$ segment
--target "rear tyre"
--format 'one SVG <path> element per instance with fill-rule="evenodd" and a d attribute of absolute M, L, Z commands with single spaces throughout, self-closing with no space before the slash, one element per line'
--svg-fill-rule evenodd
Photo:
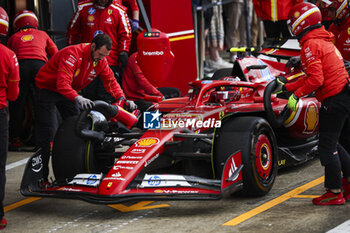
<path fill-rule="evenodd" d="M 224 77 L 232 77 L 232 68 L 222 68 L 224 69 L 220 69 L 214 72 L 213 77 L 212 75 L 211 80 L 218 80 Z"/>
<path fill-rule="evenodd" d="M 240 117 L 238 118 L 228 119 L 224 121 L 221 128 L 215 132 L 214 147 L 214 167 L 217 178 L 221 178 L 225 163 L 228 157 L 237 151 L 241 151 L 243 168 L 242 172 L 243 176 L 243 191 L 245 195 L 252 196 L 262 196 L 268 193 L 272 187 L 277 175 L 278 161 L 278 155 L 275 136 L 271 127 L 265 119 L 258 117 Z"/>

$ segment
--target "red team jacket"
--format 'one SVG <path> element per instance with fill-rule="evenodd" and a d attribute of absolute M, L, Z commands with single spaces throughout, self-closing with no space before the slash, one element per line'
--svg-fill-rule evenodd
<path fill-rule="evenodd" d="M 31 28 L 27 28 L 29 29 L 24 29 L 19 31 L 10 37 L 7 43 L 7 46 L 16 53 L 18 60 L 27 59 L 36 59 L 41 60 L 46 62 L 48 61 L 47 54 L 51 57 L 58 51 L 57 47 L 50 37 L 48 36 L 46 32 Z"/>
<path fill-rule="evenodd" d="M 341 54 L 332 42 L 334 38 L 333 34 L 325 30 L 323 26 L 321 28 L 315 29 L 309 32 L 300 40 L 301 52 L 301 59 L 303 70 L 307 73 L 307 78 L 302 78 L 293 83 L 286 84 L 286 89 L 289 91 L 295 91 L 294 93 L 298 98 L 309 94 L 315 91 L 316 97 L 319 101 L 321 101 L 328 97 L 333 96 L 341 92 L 346 85 L 348 74 L 345 68 Z"/>
<path fill-rule="evenodd" d="M 289 12 L 293 5 L 297 3 L 303 2 L 303 0 L 253 0 L 254 8 L 256 12 L 257 16 L 263 20 L 273 21 L 274 22 L 282 20 L 287 20 Z"/>
<path fill-rule="evenodd" d="M 106 58 L 97 63 L 93 62 L 91 55 L 91 44 L 85 43 L 87 44 L 80 44 L 66 47 L 54 55 L 40 70 L 35 78 L 37 87 L 47 89 L 54 92 L 58 92 L 70 100 L 74 100 L 78 95 L 77 91 L 79 91 L 85 87 L 95 78 L 99 75 L 106 89 L 116 100 L 125 95 L 124 94 L 116 80 L 112 71 L 109 67 Z"/>
<path fill-rule="evenodd" d="M 328 31 L 332 32 L 335 36 L 335 38 L 334 42 L 336 46 L 342 55 L 344 59 L 350 61 L 350 17 L 348 17 L 340 24 L 342 25 L 338 25 L 334 23 L 329 27 Z"/>
<path fill-rule="evenodd" d="M 67 36 L 67 44 L 70 45 L 77 43 L 80 38 L 80 42 L 89 43 L 91 42 L 94 36 L 100 33 L 104 33 L 110 36 L 112 40 L 112 48 L 110 54 L 107 58 L 109 65 L 114 66 L 118 66 L 118 55 L 123 51 L 129 52 L 130 43 L 132 34 L 128 18 L 124 7 L 113 3 L 104 9 L 99 9 L 95 7 L 93 1 L 83 1 L 78 4 L 78 9 L 74 15 L 68 27 Z"/>
<path fill-rule="evenodd" d="M 0 109 L 7 107 L 7 100 L 11 101 L 15 101 L 17 99 L 19 92 L 19 83 L 20 79 L 19 74 L 19 70 L 17 58 L 14 52 L 5 46 L 0 43 Z"/>
<path fill-rule="evenodd" d="M 159 96 L 163 96 L 158 89 L 155 88 L 147 79 L 144 75 L 138 64 L 136 59 L 137 53 L 133 53 L 129 58 L 127 64 L 124 69 L 123 74 L 123 89 L 127 98 L 128 99 L 133 100 L 144 99 L 145 94 L 146 95 Z"/>

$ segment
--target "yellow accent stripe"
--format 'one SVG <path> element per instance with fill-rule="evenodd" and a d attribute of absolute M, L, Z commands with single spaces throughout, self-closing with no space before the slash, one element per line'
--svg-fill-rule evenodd
<path fill-rule="evenodd" d="M 4 212 L 7 212 L 22 206 L 36 201 L 42 199 L 41 197 L 30 197 L 28 198 L 27 198 L 18 202 L 9 205 L 4 207 Z"/>
<path fill-rule="evenodd" d="M 278 20 L 277 9 L 277 0 L 271 0 L 271 20 L 272 22 L 276 22 Z"/>
<path fill-rule="evenodd" d="M 121 212 L 128 212 L 141 210 L 159 208 L 170 207 L 170 205 L 166 204 L 155 205 L 149 206 L 147 205 L 152 203 L 155 201 L 142 201 L 128 207 L 122 204 L 117 204 L 107 205 L 110 207 L 120 211 Z"/>
<path fill-rule="evenodd" d="M 305 74 L 302 72 L 300 72 L 298 73 L 288 77 L 287 80 L 290 81 L 294 79 L 303 75 Z"/>
<path fill-rule="evenodd" d="M 185 36 L 170 38 L 169 41 L 171 42 L 176 41 L 189 39 L 194 38 L 194 35 L 187 35 L 189 36 Z"/>
<path fill-rule="evenodd" d="M 295 198 L 311 198 L 311 199 L 319 197 L 321 195 L 296 195 L 292 197 Z"/>
<path fill-rule="evenodd" d="M 322 176 L 310 182 L 295 189 L 276 198 L 260 206 L 241 215 L 223 224 L 223 225 L 228 226 L 235 226 L 271 208 L 305 191 L 306 190 L 311 188 L 324 182 L 324 176 Z"/>

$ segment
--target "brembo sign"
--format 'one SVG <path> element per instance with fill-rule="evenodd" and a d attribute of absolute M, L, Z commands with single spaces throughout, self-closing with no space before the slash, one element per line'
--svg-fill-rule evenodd
<path fill-rule="evenodd" d="M 164 52 L 162 51 L 143 51 L 143 55 L 146 56 L 160 56 L 164 55 Z"/>

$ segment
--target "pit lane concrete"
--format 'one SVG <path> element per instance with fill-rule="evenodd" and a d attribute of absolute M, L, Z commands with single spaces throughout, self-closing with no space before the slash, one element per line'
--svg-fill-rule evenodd
<path fill-rule="evenodd" d="M 19 191 L 20 184 L 25 164 L 19 165 L 14 163 L 29 157 L 33 153 L 23 152 L 9 152 L 7 164 L 13 167 L 8 167 L 5 203 L 6 217 L 8 225 L 4 232 L 24 232 L 28 233 L 41 232 L 89 232 L 93 233 L 104 232 L 202 232 L 245 232 L 249 233 L 262 232 L 326 232 L 343 223 L 342 229 L 350 230 L 346 221 L 350 219 L 350 203 L 340 206 L 314 206 L 311 202 L 312 197 L 322 194 L 324 190 L 322 181 L 323 171 L 317 158 L 306 164 L 293 168 L 280 171 L 274 186 L 270 193 L 266 196 L 258 198 L 230 197 L 217 201 L 155 201 L 133 202 L 109 206 L 103 205 L 96 205 L 77 200 L 73 200 L 46 198 L 30 198 L 22 196 Z"/>

